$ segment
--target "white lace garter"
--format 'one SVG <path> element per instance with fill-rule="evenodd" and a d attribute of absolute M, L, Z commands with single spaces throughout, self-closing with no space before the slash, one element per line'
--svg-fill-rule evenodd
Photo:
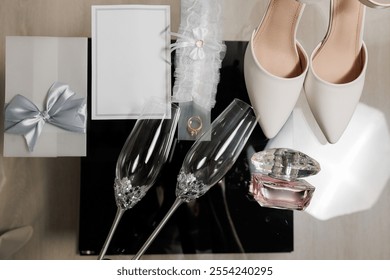
<path fill-rule="evenodd" d="M 221 5 L 219 0 L 181 0 L 181 21 L 178 33 L 171 33 L 178 38 L 175 43 L 171 44 L 171 51 L 176 50 L 175 59 L 175 81 L 173 89 L 173 102 L 185 102 L 192 101 L 204 108 L 208 110 L 214 107 L 216 94 L 220 76 L 219 71 L 221 64 L 226 52 L 226 46 L 221 39 L 222 35 L 222 30 L 220 21 L 221 17 Z"/>

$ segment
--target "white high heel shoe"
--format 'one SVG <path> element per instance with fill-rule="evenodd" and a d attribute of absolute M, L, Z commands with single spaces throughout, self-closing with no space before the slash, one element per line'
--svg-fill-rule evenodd
<path fill-rule="evenodd" d="M 326 36 L 313 52 L 310 58 L 309 69 L 305 82 L 304 87 L 307 99 L 312 112 L 316 120 L 329 143 L 336 143 L 340 138 L 347 127 L 352 117 L 361 96 L 363 90 L 368 57 L 367 49 L 363 41 L 363 35 L 365 11 L 365 7 L 362 3 L 369 5 L 372 7 L 383 8 L 390 5 L 383 5 L 370 0 L 331 0 L 329 27 Z"/>
<path fill-rule="evenodd" d="M 244 73 L 247 90 L 252 105 L 255 111 L 260 125 L 266 138 L 273 138 L 278 133 L 285 123 L 290 115 L 296 103 L 303 86 L 304 81 L 308 68 L 308 58 L 303 48 L 296 40 L 296 30 L 305 5 L 295 0 L 270 0 L 267 10 L 259 26 L 253 33 L 247 48 L 244 61 Z"/>

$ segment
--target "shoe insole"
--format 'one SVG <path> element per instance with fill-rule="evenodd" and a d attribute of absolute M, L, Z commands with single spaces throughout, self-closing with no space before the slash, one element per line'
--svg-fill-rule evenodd
<path fill-rule="evenodd" d="M 301 12 L 303 11 L 304 5 L 294 0 L 271 0 L 266 13 L 254 37 L 253 46 L 255 55 L 262 67 L 272 74 L 279 77 L 288 78 L 299 76 L 303 71 L 300 61 L 300 57 L 296 46 L 295 33 Z"/>
<path fill-rule="evenodd" d="M 313 59 L 313 68 L 317 75 L 322 79 L 331 83 L 339 84 L 351 82 L 358 77 L 361 72 L 364 63 L 361 55 L 363 20 L 365 7 L 357 0 L 334 0 L 332 9 L 329 29 L 322 45 Z"/>

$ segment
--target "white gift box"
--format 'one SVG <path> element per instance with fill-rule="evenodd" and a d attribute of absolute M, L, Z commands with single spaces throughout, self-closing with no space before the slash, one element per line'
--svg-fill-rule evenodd
<path fill-rule="evenodd" d="M 5 104 L 9 103 L 13 97 L 19 94 L 27 98 L 37 106 L 39 110 L 44 110 L 48 90 L 56 82 L 66 83 L 75 94 L 72 99 L 87 98 L 87 48 L 88 42 L 86 38 L 43 37 L 22 36 L 6 36 L 6 75 Z M 69 156 L 86 156 L 86 134 L 68 131 L 46 122 L 33 151 L 29 151 L 23 136 L 14 134 L 4 133 L 4 157 L 46 157 Z"/>
<path fill-rule="evenodd" d="M 170 116 L 171 75 L 170 54 L 170 6 L 166 5 L 101 5 L 92 7 L 92 91 L 91 104 L 92 120 L 107 119 L 137 119 L 139 115 L 149 113 L 152 118 L 154 114 L 166 113 Z M 165 104 L 164 112 L 145 112 L 146 104 L 151 98 L 156 99 Z"/>

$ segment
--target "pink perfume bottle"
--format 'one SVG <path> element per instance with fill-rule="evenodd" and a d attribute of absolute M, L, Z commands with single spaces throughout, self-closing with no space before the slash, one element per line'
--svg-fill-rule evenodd
<path fill-rule="evenodd" d="M 250 192 L 253 197 L 261 206 L 266 207 L 297 210 L 304 210 L 309 204 L 313 195 L 315 188 L 305 180 L 298 178 L 306 177 L 317 174 L 320 170 L 320 165 L 313 159 L 304 153 L 290 149 L 271 149 L 256 153 L 252 157 L 251 161 L 257 171 L 252 173 L 252 181 L 250 187 Z"/>
<path fill-rule="evenodd" d="M 261 206 L 266 207 L 287 209 L 300 210 L 304 210 L 309 204 L 315 189 L 314 187 L 304 180 L 300 180 L 288 181 L 275 178 L 259 173 L 254 173 L 252 176 L 252 183 L 250 187 L 250 191 L 253 197 Z"/>

